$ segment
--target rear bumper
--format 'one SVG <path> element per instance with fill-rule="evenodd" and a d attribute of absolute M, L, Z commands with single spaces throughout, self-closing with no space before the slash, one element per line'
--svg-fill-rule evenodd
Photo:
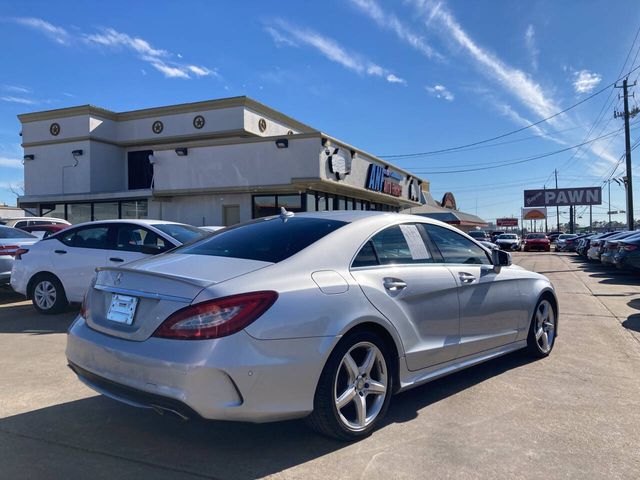
<path fill-rule="evenodd" d="M 27 296 L 27 286 L 29 279 L 27 276 L 26 269 L 22 265 L 22 261 L 13 262 L 12 270 L 10 273 L 10 284 L 13 290 L 23 295 Z"/>
<path fill-rule="evenodd" d="M 7 256 L 2 256 L 0 259 L 0 284 L 8 283 L 11 276 L 11 271 L 14 261 L 13 257 Z"/>
<path fill-rule="evenodd" d="M 208 419 L 264 422 L 303 417 L 312 411 L 316 385 L 327 357 L 336 341 L 337 337 L 320 337 L 279 340 L 257 340 L 243 331 L 221 339 L 181 341 L 153 337 L 141 342 L 121 339 L 100 333 L 88 327 L 79 316 L 69 330 L 66 353 L 69 364 L 83 382 L 100 393 L 133 406 L 175 411 L 186 417 L 196 415 Z"/>

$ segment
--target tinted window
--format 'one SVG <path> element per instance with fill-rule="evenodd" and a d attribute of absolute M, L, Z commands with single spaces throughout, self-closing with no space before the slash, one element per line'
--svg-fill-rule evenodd
<path fill-rule="evenodd" d="M 136 225 L 119 224 L 114 226 L 116 233 L 115 238 L 116 244 L 115 248 L 118 250 L 141 252 L 144 250 L 148 251 L 153 248 L 159 252 L 172 246 L 166 243 L 164 239 L 155 233 Z"/>
<path fill-rule="evenodd" d="M 530 234 L 525 238 L 530 239 L 543 239 L 547 238 L 546 235 L 542 234 Z"/>
<path fill-rule="evenodd" d="M 183 244 L 189 243 L 208 235 L 198 228 L 189 225 L 175 224 L 154 224 L 153 227 L 168 235 Z"/>
<path fill-rule="evenodd" d="M 11 238 L 36 238 L 36 237 L 28 233 L 18 229 L 9 227 L 0 226 L 0 238 L 10 239 Z"/>
<path fill-rule="evenodd" d="M 293 255 L 332 232 L 346 224 L 346 222 L 324 219 L 293 217 L 284 222 L 278 217 L 258 220 L 238 226 L 221 230 L 195 244 L 177 249 L 174 253 L 195 254 L 249 259 L 269 262 L 279 262 Z"/>
<path fill-rule="evenodd" d="M 16 228 L 25 227 L 28 225 L 28 221 L 19 221 L 14 224 L 15 229 Z"/>
<path fill-rule="evenodd" d="M 379 264 L 378 260 L 372 241 L 368 241 L 362 248 L 355 258 L 352 263 L 352 267 L 361 267 L 377 265 Z"/>
<path fill-rule="evenodd" d="M 106 249 L 108 245 L 108 226 L 104 225 L 105 226 L 96 226 L 84 227 L 65 232 L 62 236 L 58 237 L 62 242 L 71 247 L 88 248 L 99 248 Z"/>
<path fill-rule="evenodd" d="M 423 263 L 432 263 L 433 259 L 421 235 L 421 226 L 414 224 L 407 224 L 388 228 L 380 232 L 364 245 L 352 263 L 352 267 L 359 267 L 375 265 L 410 264 Z"/>
<path fill-rule="evenodd" d="M 473 242 L 461 235 L 451 230 L 434 225 L 426 225 L 427 232 L 441 254 L 445 263 L 470 264 L 484 264 L 489 265 L 491 263 L 485 251 Z"/>

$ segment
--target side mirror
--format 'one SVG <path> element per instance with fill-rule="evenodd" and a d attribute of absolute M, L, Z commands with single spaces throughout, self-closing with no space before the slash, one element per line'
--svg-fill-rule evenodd
<path fill-rule="evenodd" d="M 492 258 L 492 262 L 494 266 L 494 269 L 498 274 L 502 266 L 510 266 L 512 263 L 511 255 L 507 252 L 502 250 L 494 249 L 491 253 Z"/>

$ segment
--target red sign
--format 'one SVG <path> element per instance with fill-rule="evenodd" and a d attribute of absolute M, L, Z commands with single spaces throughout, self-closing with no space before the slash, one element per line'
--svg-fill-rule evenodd
<path fill-rule="evenodd" d="M 500 218 L 496 219 L 496 225 L 502 227 L 517 227 L 518 225 L 518 219 L 516 218 Z"/>

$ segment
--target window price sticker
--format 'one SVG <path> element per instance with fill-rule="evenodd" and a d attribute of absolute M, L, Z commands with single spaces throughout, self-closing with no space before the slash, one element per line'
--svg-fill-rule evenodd
<path fill-rule="evenodd" d="M 417 260 L 429 259 L 430 255 L 418 230 L 417 225 L 400 225 L 401 231 L 408 245 L 412 259 Z"/>

